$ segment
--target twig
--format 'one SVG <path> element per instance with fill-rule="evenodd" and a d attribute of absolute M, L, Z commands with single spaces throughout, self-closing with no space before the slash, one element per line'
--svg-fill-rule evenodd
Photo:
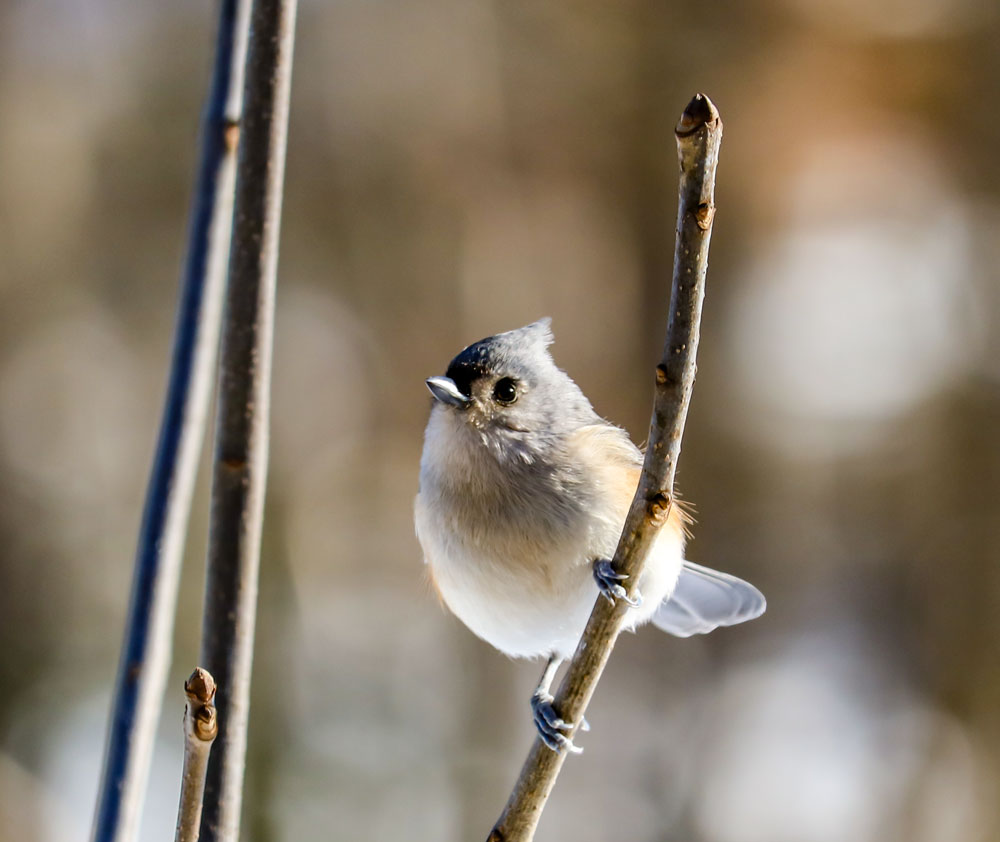
<path fill-rule="evenodd" d="M 628 575 L 629 597 L 633 597 L 647 554 L 673 505 L 673 481 L 695 374 L 700 322 L 710 238 L 715 209 L 714 184 L 723 124 L 711 100 L 699 93 L 687 106 L 676 128 L 680 173 L 678 220 L 673 278 L 666 341 L 660 363 L 656 366 L 654 406 L 643 470 L 615 556 L 614 568 Z M 623 599 L 612 605 L 599 597 L 553 704 L 563 719 L 579 725 L 630 608 Z M 488 842 L 530 842 L 543 809 L 567 754 L 554 752 L 536 739 L 501 817 L 490 834 Z"/>
<path fill-rule="evenodd" d="M 236 155 L 250 0 L 221 0 L 214 69 L 202 119 L 200 160 L 189 224 L 187 253 L 175 329 L 172 360 L 156 455 L 150 475 L 134 565 L 133 582 L 109 725 L 100 790 L 96 806 L 92 837 L 95 842 L 131 842 L 136 836 L 169 666 L 178 585 L 195 478 L 200 457 L 216 361 L 224 283 L 229 251 Z"/>
<path fill-rule="evenodd" d="M 223 331 L 201 660 L 219 681 L 220 734 L 209 764 L 200 837 L 208 842 L 236 842 L 238 836 L 249 708 L 249 696 L 267 460 L 274 300 L 287 129 L 296 0 L 254 0 L 246 71 L 245 114 L 238 161 L 234 224 Z"/>
<path fill-rule="evenodd" d="M 195 669 L 184 685 L 187 698 L 184 719 L 185 749 L 182 782 L 175 838 L 175 842 L 198 842 L 206 774 L 212 745 L 218 733 L 218 721 L 214 701 L 216 685 L 210 673 L 200 667 Z"/>

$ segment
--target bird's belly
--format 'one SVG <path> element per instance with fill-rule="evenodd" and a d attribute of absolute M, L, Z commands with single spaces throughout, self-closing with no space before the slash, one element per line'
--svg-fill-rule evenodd
<path fill-rule="evenodd" d="M 582 548 L 563 547 L 543 557 L 534 552 L 529 559 L 504 557 L 452 545 L 429 559 L 433 579 L 448 608 L 475 634 L 510 656 L 529 657 L 571 653 L 587 620 L 596 594 L 596 589 Z"/>
<path fill-rule="evenodd" d="M 433 580 L 445 604 L 472 632 L 511 657 L 569 656 L 574 652 L 598 594 L 592 573 L 592 562 L 599 557 L 610 557 L 617 540 L 617 533 L 594 540 L 594 529 L 582 528 L 561 540 L 541 544 L 511 530 L 506 539 L 488 541 L 488 549 L 436 524 L 422 523 L 418 512 L 418 533 Z M 665 529 L 655 544 L 639 584 L 644 599 L 641 608 L 631 610 L 625 621 L 631 629 L 647 621 L 674 587 L 682 561 L 682 538 Z"/>

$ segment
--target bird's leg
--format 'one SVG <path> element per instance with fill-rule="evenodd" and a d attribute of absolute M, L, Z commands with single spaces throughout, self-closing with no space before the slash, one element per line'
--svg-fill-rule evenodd
<path fill-rule="evenodd" d="M 604 559 L 596 559 L 593 564 L 593 575 L 602 596 L 613 605 L 616 598 L 622 599 L 632 607 L 638 607 L 642 602 L 641 594 L 637 592 L 635 599 L 629 598 L 625 589 L 620 583 L 629 577 L 625 574 L 616 572 L 611 561 Z"/>
<path fill-rule="evenodd" d="M 541 739 L 547 747 L 556 752 L 567 750 L 572 753 L 581 753 L 582 749 L 575 746 L 570 738 L 562 732 L 573 730 L 572 724 L 564 721 L 553 708 L 554 697 L 550 693 L 551 684 L 563 659 L 552 654 L 548 661 L 531 700 L 531 705 L 534 723 Z"/>

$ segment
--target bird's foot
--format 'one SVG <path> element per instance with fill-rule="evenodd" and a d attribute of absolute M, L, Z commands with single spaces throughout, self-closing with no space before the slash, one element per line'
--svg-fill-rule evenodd
<path fill-rule="evenodd" d="M 548 693 L 536 693 L 532 696 L 531 703 L 534 723 L 540 737 L 547 747 L 558 753 L 565 750 L 575 754 L 582 753 L 583 749 L 574 745 L 572 741 L 564 732 L 571 731 L 573 726 L 562 719 L 555 710 L 553 706 L 554 697 Z"/>
<path fill-rule="evenodd" d="M 634 608 L 642 604 L 642 596 L 637 591 L 635 599 L 628 597 L 627 592 L 620 582 L 627 579 L 627 575 L 616 572 L 613 567 L 611 561 L 604 559 L 597 559 L 593 565 L 593 575 L 602 596 L 614 605 L 616 599 L 621 599 Z"/>

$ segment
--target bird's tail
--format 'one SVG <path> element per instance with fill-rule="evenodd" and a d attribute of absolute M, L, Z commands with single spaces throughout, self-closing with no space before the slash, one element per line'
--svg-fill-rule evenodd
<path fill-rule="evenodd" d="M 721 626 L 730 626 L 754 619 L 763 614 L 766 608 L 766 601 L 762 593 L 754 586 L 736 577 L 685 561 L 672 596 L 662 603 L 652 618 L 654 625 L 675 636 L 684 637 L 709 632 Z"/>

